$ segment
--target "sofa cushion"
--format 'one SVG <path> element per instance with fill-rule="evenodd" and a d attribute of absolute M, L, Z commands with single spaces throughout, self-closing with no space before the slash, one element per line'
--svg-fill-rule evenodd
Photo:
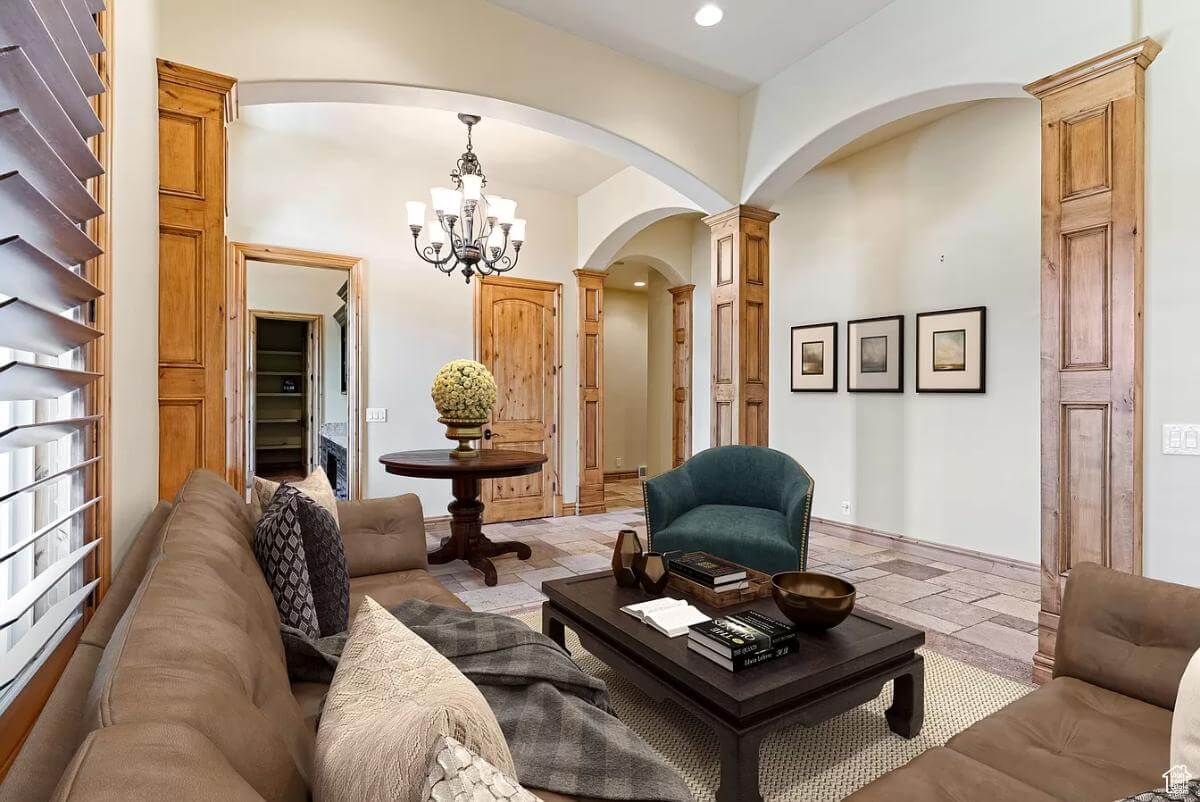
<path fill-rule="evenodd" d="M 152 565 L 103 654 L 84 714 L 83 727 L 102 728 L 145 724 L 180 725 L 207 741 L 248 786 L 267 800 L 307 800 L 314 740 L 289 686 L 275 604 L 250 547 L 251 533 L 238 493 L 210 471 L 196 471 L 185 482 L 164 533 L 160 558 Z M 151 763 L 135 751 L 137 765 L 143 769 Z M 192 763 L 185 760 L 177 770 L 185 772 Z M 164 761 L 162 772 L 176 768 Z M 156 798 L 139 792 L 137 799 Z"/>
<path fill-rule="evenodd" d="M 1005 774 L 955 751 L 941 747 L 935 747 L 923 753 L 905 765 L 888 773 L 846 798 L 843 802 L 983 802 L 1056 802 L 1060 801 Z"/>
<path fill-rule="evenodd" d="M 426 569 L 414 569 L 370 576 L 356 577 L 350 580 L 350 606 L 352 619 L 364 597 L 369 595 L 385 608 L 409 599 L 417 599 L 460 609 L 469 609 L 467 605 L 437 581 Z"/>
<path fill-rule="evenodd" d="M 127 802 L 131 799 L 179 802 L 263 802 L 263 798 L 248 781 L 233 768 L 220 749 L 198 732 L 180 723 L 143 722 L 103 728 L 92 732 L 80 747 L 60 781 L 53 797 L 56 802 Z"/>
<path fill-rule="evenodd" d="M 1170 766 L 1186 765 L 1200 768 L 1200 649 L 1191 659 L 1181 681 L 1175 707 L 1172 723 L 1170 750 Z"/>
<path fill-rule="evenodd" d="M 452 736 L 510 776 L 514 774 L 512 756 L 493 712 L 477 687 L 441 654 L 373 600 L 366 597 L 356 613 L 327 695 L 317 736 L 315 798 L 319 800 L 358 800 L 376 802 L 417 798 L 426 779 L 427 757 L 438 736 Z"/>
<path fill-rule="evenodd" d="M 1156 786 L 1168 764 L 1171 711 L 1070 678 L 1059 677 L 949 740 L 948 747 L 1060 799 L 1105 802 Z"/>
<path fill-rule="evenodd" d="M 137 590 L 151 562 L 156 559 L 159 552 L 166 522 L 172 509 L 171 503 L 161 501 L 151 512 L 138 531 L 131 546 L 120 563 L 120 567 L 96 612 L 83 632 L 81 642 L 104 648 L 110 639 L 117 624 Z"/>
<path fill-rule="evenodd" d="M 426 537 L 421 502 L 415 494 L 405 494 L 400 496 L 351 502 L 339 502 L 339 526 L 346 551 L 349 574 L 353 577 L 415 569 L 423 569 L 428 566 Z"/>
<path fill-rule="evenodd" d="M 334 491 L 324 470 L 318 466 L 304 480 L 297 482 L 286 482 L 288 486 L 295 488 L 309 497 L 326 509 L 337 522 L 338 518 L 338 502 Z M 252 502 L 250 506 L 252 510 L 251 515 L 260 515 L 269 505 L 281 483 L 255 476 L 253 485 Z"/>
<path fill-rule="evenodd" d="M 1073 567 L 1067 583 L 1055 652 L 1055 676 L 1073 677 L 1161 707 L 1173 708 L 1181 677 L 1193 653 L 1200 647 L 1200 589 L 1130 575 L 1092 564 L 1083 564 Z"/>
<path fill-rule="evenodd" d="M 284 485 L 278 492 L 292 494 L 297 502 L 297 516 L 319 628 L 322 636 L 337 634 L 345 631 L 349 624 L 349 579 L 343 544 L 336 519 L 312 499 L 289 486 Z"/>
<path fill-rule="evenodd" d="M 704 551 L 719 557 L 769 573 L 799 569 L 800 556 L 788 532 L 785 516 L 776 510 L 754 507 L 705 504 L 683 513 L 668 526 L 652 533 L 651 546 L 654 551 Z"/>
<path fill-rule="evenodd" d="M 315 639 L 322 635 L 310 576 L 301 523 L 301 493 L 285 486 L 280 488 L 265 509 L 254 530 L 253 545 L 254 554 L 273 597 L 281 622 Z"/>

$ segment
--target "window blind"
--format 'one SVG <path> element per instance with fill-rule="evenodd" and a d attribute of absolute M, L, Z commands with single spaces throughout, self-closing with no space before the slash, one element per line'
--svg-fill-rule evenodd
<path fill-rule="evenodd" d="M 95 57 L 106 49 L 95 15 L 104 10 L 102 0 L 0 0 L 0 713 L 8 707 L 56 647 L 79 622 L 100 578 L 95 575 L 95 552 L 101 541 L 95 527 L 98 486 L 91 475 L 102 461 L 96 433 L 103 407 L 88 399 L 88 390 L 103 377 L 92 343 L 102 335 L 94 326 L 95 302 L 104 294 L 88 277 L 87 263 L 103 252 L 88 234 L 88 224 L 103 214 L 96 186 L 103 169 L 90 140 L 103 132 L 96 99 L 106 90 Z"/>

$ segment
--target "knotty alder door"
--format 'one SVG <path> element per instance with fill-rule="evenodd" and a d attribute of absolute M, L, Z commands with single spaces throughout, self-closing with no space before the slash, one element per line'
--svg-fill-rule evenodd
<path fill-rule="evenodd" d="M 524 279 L 495 277 L 481 279 L 477 293 L 477 328 L 479 361 L 490 369 L 499 389 L 491 423 L 485 427 L 484 448 L 521 450 L 547 454 L 550 458 L 541 472 L 524 476 L 484 481 L 481 498 L 485 505 L 485 523 L 553 516 L 557 497 L 561 497 L 558 481 L 558 429 L 561 284 Z"/>
<path fill-rule="evenodd" d="M 159 61 L 159 488 L 160 498 L 171 500 L 192 469 L 202 467 L 226 475 L 225 328 L 225 108 L 234 80 L 168 62 Z"/>

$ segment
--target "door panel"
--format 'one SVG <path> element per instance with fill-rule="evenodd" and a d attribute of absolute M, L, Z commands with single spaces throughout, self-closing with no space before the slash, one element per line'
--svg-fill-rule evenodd
<path fill-rule="evenodd" d="M 487 523 L 553 516 L 558 493 L 557 432 L 559 339 L 557 310 L 562 285 L 520 279 L 488 278 L 481 282 L 478 293 L 478 358 L 492 373 L 498 385 L 497 400 L 483 447 L 548 453 L 550 459 L 540 473 L 484 482 L 482 495 Z"/>

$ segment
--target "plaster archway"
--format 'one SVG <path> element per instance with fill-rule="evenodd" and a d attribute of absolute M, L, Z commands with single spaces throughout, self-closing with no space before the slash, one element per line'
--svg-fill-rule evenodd
<path fill-rule="evenodd" d="M 689 283 L 689 279 L 678 269 L 659 257 L 638 253 L 624 253 L 605 268 L 605 273 L 618 262 L 632 262 L 646 265 L 658 273 L 667 281 L 670 286 L 677 286 Z"/>
<path fill-rule="evenodd" d="M 926 90 L 892 100 L 861 111 L 840 121 L 801 145 L 758 183 L 749 189 L 744 204 L 768 209 L 802 177 L 839 149 L 878 128 L 909 116 L 944 106 L 966 102 L 1005 98 L 1030 98 L 1020 84 L 999 82 L 955 85 Z"/>
<path fill-rule="evenodd" d="M 700 178 L 661 155 L 627 138 L 588 123 L 538 108 L 488 96 L 401 84 L 354 81 L 248 81 L 238 85 L 238 106 L 318 102 L 413 106 L 479 114 L 527 126 L 585 145 L 634 167 L 666 185 L 703 211 L 712 212 L 727 208 L 733 204 Z"/>

